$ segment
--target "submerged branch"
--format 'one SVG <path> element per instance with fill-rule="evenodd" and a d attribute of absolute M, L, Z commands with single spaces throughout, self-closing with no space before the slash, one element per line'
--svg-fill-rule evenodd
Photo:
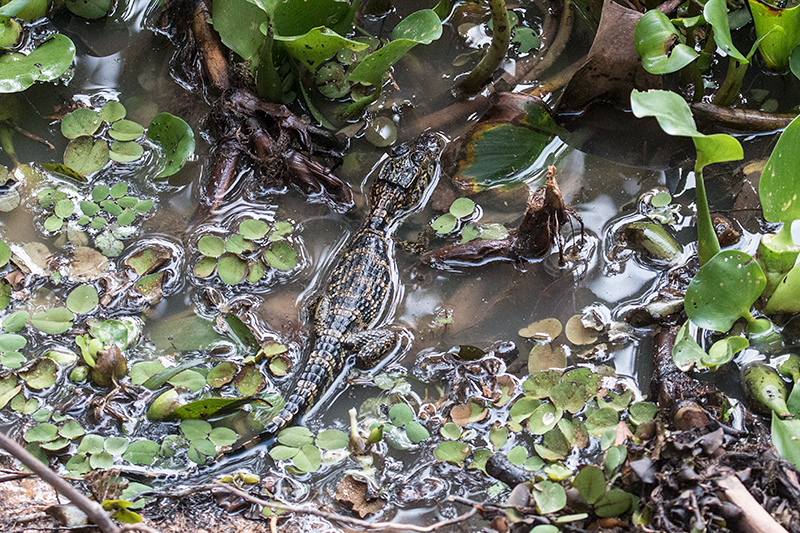
<path fill-rule="evenodd" d="M 467 76 L 458 83 L 457 89 L 461 92 L 470 95 L 479 91 L 482 86 L 486 84 L 505 58 L 510 42 L 511 28 L 507 9 L 504 0 L 489 0 L 492 18 L 493 29 L 492 41 L 486 54 Z"/>
<path fill-rule="evenodd" d="M 427 533 L 436 531 L 458 523 L 464 522 L 478 513 L 479 509 L 475 506 L 467 512 L 454 518 L 435 523 L 429 526 L 419 526 L 415 525 L 389 522 L 372 522 L 325 511 L 314 508 L 267 501 L 253 496 L 248 493 L 216 480 L 215 485 L 252 503 L 268 508 L 303 514 L 307 514 L 333 521 L 349 524 L 371 530 L 395 530 L 412 531 L 422 533 Z"/>
<path fill-rule="evenodd" d="M 701 102 L 690 105 L 693 114 L 698 122 L 712 124 L 719 128 L 741 132 L 768 132 L 785 128 L 798 115 L 794 114 L 777 114 L 754 110 L 732 108 Z"/>

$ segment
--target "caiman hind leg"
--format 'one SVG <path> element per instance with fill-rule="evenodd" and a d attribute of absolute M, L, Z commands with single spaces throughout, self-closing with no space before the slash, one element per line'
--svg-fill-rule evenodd
<path fill-rule="evenodd" d="M 350 334 L 344 340 L 344 347 L 355 352 L 356 358 L 356 364 L 358 368 L 363 370 L 371 368 L 377 364 L 382 358 L 394 349 L 399 340 L 399 336 L 396 332 L 386 329 L 373 329 Z"/>

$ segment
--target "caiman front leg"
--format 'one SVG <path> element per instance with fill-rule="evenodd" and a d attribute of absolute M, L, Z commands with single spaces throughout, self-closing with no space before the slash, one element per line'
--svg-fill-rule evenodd
<path fill-rule="evenodd" d="M 344 345 L 348 350 L 352 350 L 356 356 L 356 366 L 360 369 L 365 370 L 373 367 L 386 355 L 394 348 L 399 340 L 398 334 L 392 330 L 384 329 L 372 329 L 364 331 L 348 334 L 344 340 Z"/>

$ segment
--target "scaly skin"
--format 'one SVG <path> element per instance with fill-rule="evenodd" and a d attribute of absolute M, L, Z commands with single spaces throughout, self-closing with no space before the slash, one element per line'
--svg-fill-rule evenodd
<path fill-rule="evenodd" d="M 295 388 L 281 411 L 260 435 L 243 446 L 249 448 L 272 437 L 279 431 L 292 423 L 318 401 L 330 385 L 343 372 L 347 355 L 355 353 L 358 366 L 371 367 L 397 344 L 397 334 L 387 329 L 375 329 L 394 293 L 392 282 L 395 269 L 393 233 L 403 218 L 422 204 L 436 179 L 439 155 L 444 147 L 444 138 L 435 134 L 424 134 L 409 146 L 400 147 L 384 165 L 370 190 L 371 210 L 365 223 L 344 248 L 316 307 L 313 320 L 316 339 L 308 360 L 299 377 Z"/>

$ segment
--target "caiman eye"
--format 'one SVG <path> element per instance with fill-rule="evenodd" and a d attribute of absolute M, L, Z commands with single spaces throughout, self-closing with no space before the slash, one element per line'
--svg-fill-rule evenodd
<path fill-rule="evenodd" d="M 414 152 L 410 157 L 413 162 L 417 164 L 421 163 L 424 159 L 424 155 L 420 152 Z"/>

